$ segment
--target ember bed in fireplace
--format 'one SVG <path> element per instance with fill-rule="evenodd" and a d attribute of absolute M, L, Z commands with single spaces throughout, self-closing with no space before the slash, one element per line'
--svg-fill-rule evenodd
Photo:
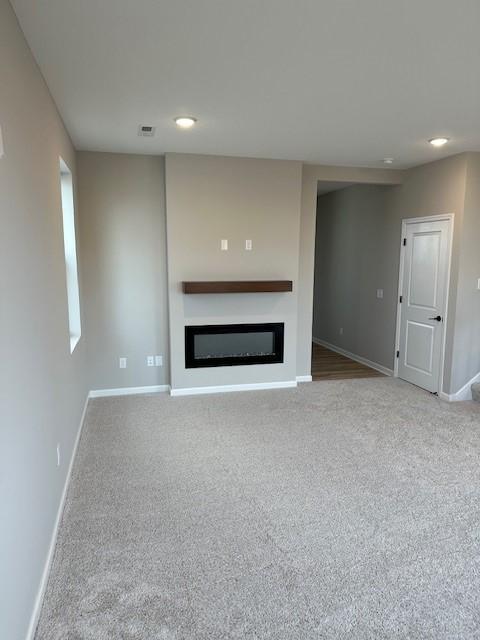
<path fill-rule="evenodd" d="M 261 364 L 282 363 L 284 350 L 284 323 L 268 323 L 266 324 L 238 324 L 189 326 L 185 326 L 185 368 L 191 368 Z"/>

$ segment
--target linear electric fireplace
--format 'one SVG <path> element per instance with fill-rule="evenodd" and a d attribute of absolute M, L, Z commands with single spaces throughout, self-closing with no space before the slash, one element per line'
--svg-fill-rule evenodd
<path fill-rule="evenodd" d="M 284 323 L 269 323 L 265 324 L 241 324 L 185 326 L 185 368 L 193 368 L 261 364 L 282 363 L 284 355 Z"/>

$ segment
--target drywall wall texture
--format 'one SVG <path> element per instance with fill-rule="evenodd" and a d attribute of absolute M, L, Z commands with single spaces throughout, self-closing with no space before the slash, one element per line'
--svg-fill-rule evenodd
<path fill-rule="evenodd" d="M 389 223 L 387 208 L 388 191 L 393 188 L 370 185 L 358 185 L 320 196 L 318 200 L 315 258 L 313 336 L 391 369 L 393 348 L 392 335 L 392 310 L 395 306 L 397 291 L 393 283 L 386 279 L 392 257 L 390 253 L 391 249 L 384 241 Z M 377 289 L 383 289 L 384 295 L 383 299 L 376 298 Z"/>
<path fill-rule="evenodd" d="M 84 297 L 84 312 L 90 389 L 101 389 L 161 385 L 169 383 L 168 333 L 164 167 L 164 159 L 159 157 L 109 153 L 79 152 L 77 159 L 80 232 Z M 163 366 L 147 366 L 147 356 L 162 355 Z M 127 368 L 119 368 L 119 357 L 127 357 Z"/>
<path fill-rule="evenodd" d="M 455 213 L 455 222 L 448 316 L 444 392 L 453 393 L 451 378 L 453 341 L 457 300 L 457 284 L 462 235 L 466 172 L 466 153 L 405 171 L 402 185 L 387 188 L 353 186 L 318 198 L 317 245 L 314 336 L 392 369 L 394 365 L 394 350 L 402 219 L 449 213 Z M 377 288 L 384 289 L 384 297 L 381 301 L 375 297 Z M 333 252 L 334 270 L 329 265 L 329 257 Z M 339 335 L 339 327 L 344 327 L 344 336 Z M 362 247 L 355 245 L 360 237 Z M 337 256 L 341 247 L 342 257 Z M 328 296 L 323 303 L 322 295 Z"/>
<path fill-rule="evenodd" d="M 480 292 L 479 288 L 480 268 L 480 153 L 467 154 L 465 201 L 460 241 L 460 248 L 453 343 L 452 358 L 452 368 L 450 390 L 453 394 L 480 373 Z"/>
<path fill-rule="evenodd" d="M 296 337 L 301 189 L 301 163 L 293 162 L 177 154 L 166 154 L 166 188 L 171 364 L 171 381 L 173 389 L 205 386 L 284 381 L 296 380 Z M 184 325 L 225 323 L 285 322 L 285 362 L 281 364 L 195 369 L 185 369 L 184 350 Z M 293 292 L 272 294 L 183 295 L 181 288 L 182 280 L 213 280 L 230 279 L 288 279 L 294 281 Z M 228 239 L 229 251 L 221 251 L 221 239 Z M 253 243 L 253 251 L 245 251 L 245 242 L 249 238 Z"/>
<path fill-rule="evenodd" d="M 40 584 L 70 460 L 87 393 L 85 370 L 85 340 L 82 336 L 72 355 L 70 349 L 59 171 L 59 155 L 75 173 L 74 151 L 45 84 L 27 45 L 8 0 L 0 0 L 0 121 L 6 154 L 0 160 L 0 337 L 1 343 L 0 398 L 0 638 L 7 640 L 25 640 Z M 57 466 L 57 442 L 61 449 L 60 465 Z"/>

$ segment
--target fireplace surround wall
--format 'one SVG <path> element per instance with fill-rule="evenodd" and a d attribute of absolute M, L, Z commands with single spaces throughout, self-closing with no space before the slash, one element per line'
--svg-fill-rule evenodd
<path fill-rule="evenodd" d="M 288 161 L 200 156 L 193 154 L 166 154 L 166 199 L 167 223 L 170 356 L 172 394 L 177 395 L 226 389 L 292 386 L 296 378 L 297 290 L 299 259 L 299 237 L 302 167 L 301 163 Z M 185 326 L 229 325 L 247 324 L 284 323 L 283 361 L 248 365 L 186 366 L 185 341 Z M 184 283 L 213 282 L 242 283 L 242 291 L 235 290 L 184 291 Z M 260 281 L 289 282 L 280 288 L 253 288 Z M 222 250 L 222 239 L 228 239 L 228 250 Z M 252 250 L 245 249 L 247 239 L 251 240 Z M 249 286 L 246 292 L 243 285 L 247 282 Z"/>

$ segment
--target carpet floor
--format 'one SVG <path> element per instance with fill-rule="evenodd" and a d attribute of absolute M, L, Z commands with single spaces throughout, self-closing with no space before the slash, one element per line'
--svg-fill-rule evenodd
<path fill-rule="evenodd" d="M 36 640 L 225 640 L 236 639 L 289 640 L 406 638 L 411 639 L 471 639 L 480 637 L 480 406 L 474 403 L 448 404 L 406 383 L 388 378 L 308 383 L 296 389 L 175 398 L 165 394 L 95 399 L 90 402 L 71 482 Z"/>

